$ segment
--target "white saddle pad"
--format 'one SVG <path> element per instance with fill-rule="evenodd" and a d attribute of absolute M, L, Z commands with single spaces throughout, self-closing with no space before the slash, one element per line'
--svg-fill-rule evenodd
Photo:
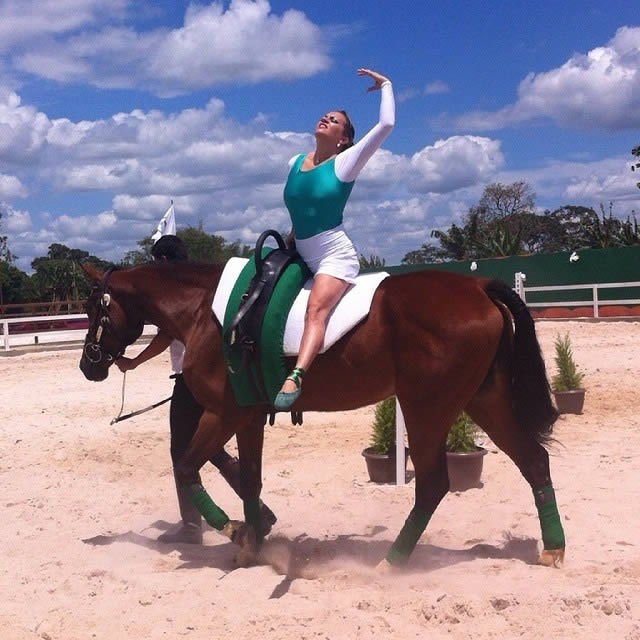
<path fill-rule="evenodd" d="M 329 318 L 323 346 L 320 351 L 322 354 L 364 318 L 368 314 L 375 291 L 379 285 L 389 274 L 384 272 L 358 276 L 355 284 L 349 288 L 331 314 Z M 295 300 L 288 316 L 284 338 L 284 354 L 293 356 L 298 354 L 304 327 L 304 317 L 313 280 L 311 277 L 306 283 Z M 226 264 L 214 297 L 212 308 L 214 313 L 221 325 L 223 324 L 228 299 L 238 276 L 248 260 L 243 258 L 230 258 Z"/>

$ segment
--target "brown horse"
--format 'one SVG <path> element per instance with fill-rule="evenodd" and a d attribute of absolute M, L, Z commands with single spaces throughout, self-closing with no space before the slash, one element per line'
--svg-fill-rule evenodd
<path fill-rule="evenodd" d="M 318 357 L 305 380 L 303 394 L 293 407 L 297 411 L 325 411 L 348 410 L 372 404 L 396 393 L 405 418 L 410 454 L 415 470 L 415 504 L 382 565 L 388 567 L 406 562 L 437 506 L 448 491 L 445 445 L 448 428 L 463 409 L 483 428 L 497 446 L 513 460 L 532 489 L 539 516 L 544 547 L 539 561 L 554 566 L 563 560 L 565 543 L 552 485 L 546 448 L 557 414 L 551 402 L 549 388 L 531 314 L 517 295 L 502 282 L 442 272 L 423 271 L 388 277 L 377 289 L 369 315 L 326 353 Z M 141 334 L 144 322 L 153 323 L 186 345 L 184 377 L 195 398 L 206 408 L 197 430 L 176 471 L 207 521 L 251 553 L 256 553 L 257 501 L 260 493 L 263 439 L 266 407 L 240 407 L 234 400 L 223 359 L 221 328 L 210 311 L 213 295 L 222 271 L 221 266 L 152 264 L 103 274 L 86 265 L 85 272 L 96 284 L 87 304 L 89 327 L 80 367 L 87 379 L 97 381 L 107 378 L 109 365 Z M 242 495 L 246 524 L 230 521 L 197 482 L 198 470 L 235 434 L 237 438 L 238 452 L 244 482 Z"/>

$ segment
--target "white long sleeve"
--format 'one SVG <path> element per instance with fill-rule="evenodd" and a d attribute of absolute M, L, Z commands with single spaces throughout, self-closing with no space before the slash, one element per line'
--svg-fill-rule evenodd
<path fill-rule="evenodd" d="M 391 81 L 387 81 L 382 84 L 379 121 L 357 144 L 337 155 L 335 162 L 335 175 L 343 182 L 350 182 L 356 179 L 360 172 L 391 131 L 395 123 L 395 103 Z"/>

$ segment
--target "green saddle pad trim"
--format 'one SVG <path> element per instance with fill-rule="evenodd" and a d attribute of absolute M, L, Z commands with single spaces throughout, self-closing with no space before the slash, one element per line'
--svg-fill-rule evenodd
<path fill-rule="evenodd" d="M 290 263 L 278 280 L 266 310 L 261 332 L 259 350 L 259 361 L 257 365 L 251 363 L 243 370 L 242 365 L 242 356 L 239 350 L 232 349 L 224 342 L 223 347 L 227 372 L 237 403 L 241 406 L 250 406 L 267 404 L 272 405 L 288 373 L 285 363 L 283 348 L 283 341 L 287 318 L 294 301 L 307 279 L 313 275 L 299 256 Z M 255 260 L 251 257 L 240 273 L 232 290 L 226 307 L 223 326 L 223 336 L 237 313 L 241 300 L 256 272 Z M 267 397 L 261 391 L 261 385 L 256 383 L 261 372 Z M 261 257 L 265 258 L 273 249 L 263 248 Z"/>

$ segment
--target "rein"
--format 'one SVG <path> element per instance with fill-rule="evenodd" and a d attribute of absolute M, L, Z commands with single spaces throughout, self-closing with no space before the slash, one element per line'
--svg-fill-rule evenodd
<path fill-rule="evenodd" d="M 113 354 L 106 350 L 101 342 L 105 329 L 111 328 L 111 333 L 115 334 L 110 313 L 111 295 L 108 291 L 108 285 L 110 276 L 117 267 L 110 267 L 104 273 L 100 281 L 95 288 L 99 295 L 99 303 L 98 314 L 95 321 L 88 331 L 84 352 L 85 357 L 93 364 L 97 364 L 104 360 L 108 367 L 125 353 L 126 345 L 121 348 L 117 353 Z M 122 415 L 125 399 L 126 371 L 123 376 L 121 396 L 121 405 L 118 415 L 110 421 L 111 425 L 141 414 L 158 407 L 171 400 L 171 396 L 142 409 Z"/>

